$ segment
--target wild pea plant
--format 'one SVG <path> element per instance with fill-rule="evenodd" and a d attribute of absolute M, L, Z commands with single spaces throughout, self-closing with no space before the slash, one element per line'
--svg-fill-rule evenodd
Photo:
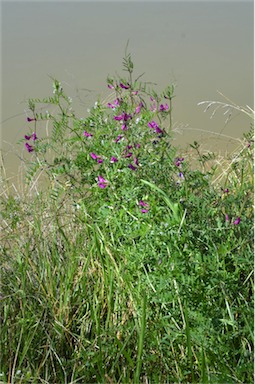
<path fill-rule="evenodd" d="M 30 115 L 26 118 L 32 129 L 25 133 L 23 142 L 29 157 L 28 179 L 33 183 L 40 177 L 45 176 L 37 194 L 30 194 L 28 199 L 8 197 L 2 200 L 4 229 L 1 291 L 4 310 L 2 314 L 1 373 L 4 381 L 25 383 L 44 382 L 82 383 L 159 382 L 211 382 L 242 383 L 252 381 L 253 364 L 252 353 L 253 347 L 252 312 L 253 272 L 252 192 L 253 188 L 253 140 L 250 132 L 244 140 L 242 150 L 234 156 L 219 183 L 214 182 L 218 177 L 216 166 L 205 172 L 206 159 L 201 153 L 197 142 L 191 147 L 203 164 L 202 170 L 193 169 L 185 156 L 172 145 L 172 102 L 174 87 L 170 86 L 160 96 L 134 77 L 131 55 L 126 54 L 123 63 L 128 78 L 107 78 L 107 85 L 111 92 L 110 103 L 97 101 L 86 118 L 77 118 L 72 108 L 71 99 L 65 95 L 60 82 L 53 80 L 53 97 L 29 100 Z M 38 114 L 36 106 L 44 103 L 51 106 L 48 111 Z"/>

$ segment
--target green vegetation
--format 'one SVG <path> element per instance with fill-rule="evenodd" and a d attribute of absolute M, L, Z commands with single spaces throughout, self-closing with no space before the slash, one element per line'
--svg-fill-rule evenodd
<path fill-rule="evenodd" d="M 233 156 L 220 164 L 214 160 L 216 155 L 201 153 L 199 143 L 192 143 L 189 154 L 184 154 L 172 145 L 172 100 L 174 96 L 174 86 L 170 86 L 159 95 L 134 77 L 132 58 L 126 53 L 123 63 L 128 78 L 108 78 L 108 86 L 112 92 L 108 103 L 98 100 L 91 109 L 87 118 L 76 118 L 71 102 L 58 81 L 53 79 L 53 96 L 42 100 L 29 99 L 30 116 L 26 118 L 32 128 L 21 141 L 27 152 L 27 193 L 11 193 L 3 182 L 1 197 L 1 355 L 0 380 L 5 383 L 252 383 L 253 379 L 253 143 L 252 128 Z M 48 111 L 37 113 L 45 103 Z"/>

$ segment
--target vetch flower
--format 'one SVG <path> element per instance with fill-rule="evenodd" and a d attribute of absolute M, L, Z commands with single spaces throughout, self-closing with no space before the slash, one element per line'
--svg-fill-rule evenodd
<path fill-rule="evenodd" d="M 132 152 L 129 152 L 125 155 L 124 156 L 125 158 L 129 158 L 132 157 Z"/>
<path fill-rule="evenodd" d="M 129 168 L 134 171 L 136 171 L 137 168 L 133 165 L 131 164 L 129 164 L 128 167 Z"/>
<path fill-rule="evenodd" d="M 84 136 L 87 137 L 91 137 L 94 135 L 88 132 L 84 131 Z"/>
<path fill-rule="evenodd" d="M 90 157 L 91 155 L 92 159 L 97 160 L 98 158 L 98 156 L 94 153 L 90 153 Z"/>
<path fill-rule="evenodd" d="M 37 136 L 35 132 L 33 132 L 33 135 L 32 133 L 31 137 L 33 141 L 37 140 Z"/>
<path fill-rule="evenodd" d="M 138 105 L 135 110 L 135 114 L 136 112 L 137 114 L 140 113 L 141 109 L 141 107 L 142 106 Z"/>
<path fill-rule="evenodd" d="M 114 120 L 119 121 L 121 121 L 123 119 L 123 115 L 121 114 L 122 115 L 114 116 Z"/>
<path fill-rule="evenodd" d="M 143 108 L 143 104 L 141 101 L 137 107 L 136 106 L 135 113 L 139 114 L 137 113 L 140 113 L 142 106 Z"/>
<path fill-rule="evenodd" d="M 228 221 L 229 221 L 229 215 L 227 213 L 225 216 L 225 220 Z"/>
<path fill-rule="evenodd" d="M 30 135 L 24 135 L 24 137 L 27 141 L 28 140 L 32 139 L 33 141 L 37 140 L 37 136 L 35 132 L 34 132 Z"/>
<path fill-rule="evenodd" d="M 124 123 L 121 127 L 122 130 L 127 130 L 128 128 L 129 127 L 125 124 Z"/>
<path fill-rule="evenodd" d="M 115 109 L 116 107 L 120 105 L 119 102 L 119 101 L 117 98 L 115 101 L 114 99 L 114 104 L 110 103 L 107 104 L 109 108 Z"/>
<path fill-rule="evenodd" d="M 123 135 L 118 135 L 115 141 L 117 144 L 123 137 Z"/>
<path fill-rule="evenodd" d="M 158 125 L 155 121 L 154 121 L 150 121 L 152 122 L 148 122 L 148 127 L 154 129 L 159 126 Z"/>
<path fill-rule="evenodd" d="M 139 165 L 138 160 L 138 158 L 136 157 L 134 157 L 134 164 L 138 166 Z"/>
<path fill-rule="evenodd" d="M 27 122 L 36 121 L 36 118 L 31 118 L 27 117 Z"/>
<path fill-rule="evenodd" d="M 144 207 L 148 207 L 150 205 L 142 200 L 139 201 L 139 202 L 139 206 L 140 205 Z"/>
<path fill-rule="evenodd" d="M 27 143 L 25 143 L 25 146 L 27 150 L 29 153 L 34 151 L 34 148 L 30 145 Z"/>
<path fill-rule="evenodd" d="M 92 159 L 97 160 L 97 163 L 103 163 L 103 159 L 99 156 L 98 157 L 95 153 L 91 152 L 93 153 L 90 153 L 90 157 L 91 155 Z"/>
<path fill-rule="evenodd" d="M 113 163 L 118 162 L 118 159 L 116 157 L 112 156 L 110 162 Z"/>
<path fill-rule="evenodd" d="M 121 82 L 120 84 L 119 84 L 122 89 L 129 89 L 130 87 L 130 85 L 126 85 Z"/>
<path fill-rule="evenodd" d="M 169 108 L 168 104 L 162 105 L 164 104 L 160 104 L 159 111 L 163 112 L 161 111 L 167 111 Z"/>
<path fill-rule="evenodd" d="M 225 190 L 224 188 L 224 193 L 228 193 L 229 191 L 229 189 L 227 187 Z"/>
<path fill-rule="evenodd" d="M 175 164 L 178 168 L 184 160 L 183 156 L 182 158 L 176 158 L 175 160 Z"/>
<path fill-rule="evenodd" d="M 233 223 L 234 225 L 238 225 L 240 223 L 241 219 L 242 218 L 238 217 L 237 218 Z"/>
<path fill-rule="evenodd" d="M 123 116 L 123 120 L 126 121 L 127 121 L 133 117 L 129 114 L 126 114 L 124 111 Z"/>
<path fill-rule="evenodd" d="M 98 178 L 98 186 L 102 189 L 106 188 L 108 184 L 108 181 L 103 178 L 103 177 L 99 175 Z"/>
<path fill-rule="evenodd" d="M 123 120 L 125 122 L 132 118 L 132 116 L 131 115 L 124 112 L 120 115 L 114 116 L 114 119 L 118 121 L 122 121 Z"/>
<path fill-rule="evenodd" d="M 149 204 L 145 202 L 142 200 L 140 200 L 139 203 L 140 206 L 145 207 L 141 209 L 141 213 L 145 213 L 149 212 Z"/>
<path fill-rule="evenodd" d="M 157 133 L 162 134 L 163 132 L 159 127 L 157 123 L 154 121 L 152 121 L 148 123 L 149 128 L 155 129 L 154 130 L 154 132 Z"/>
<path fill-rule="evenodd" d="M 161 134 L 165 133 L 158 127 L 156 127 L 155 132 Z M 157 136 L 160 137 L 162 136 Z"/>

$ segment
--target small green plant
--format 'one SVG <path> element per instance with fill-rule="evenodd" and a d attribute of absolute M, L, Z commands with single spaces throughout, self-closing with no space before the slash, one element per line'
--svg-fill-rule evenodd
<path fill-rule="evenodd" d="M 211 154 L 203 154 L 198 143 L 192 145 L 202 169 L 194 169 L 186 156 L 172 145 L 172 100 L 174 96 L 174 86 L 169 86 L 160 96 L 140 81 L 141 76 L 135 77 L 131 55 L 126 52 L 122 65 L 128 78 L 107 78 L 107 86 L 112 91 L 108 102 L 96 101 L 86 118 L 77 118 L 72 108 L 71 99 L 65 94 L 60 82 L 53 78 L 53 96 L 43 99 L 30 99 L 28 105 L 31 113 L 26 120 L 33 126 L 21 141 L 29 155 L 27 179 L 31 189 L 27 196 L 17 198 L 2 194 L 1 291 L 1 381 L 11 383 L 155 383 L 236 383 L 251 382 L 253 373 L 253 305 L 253 208 L 253 141 L 251 131 L 244 138 L 241 149 L 222 168 L 222 173 L 214 167 L 208 168 L 206 164 L 216 158 Z M 38 112 L 44 104 L 50 105 L 49 111 Z"/>

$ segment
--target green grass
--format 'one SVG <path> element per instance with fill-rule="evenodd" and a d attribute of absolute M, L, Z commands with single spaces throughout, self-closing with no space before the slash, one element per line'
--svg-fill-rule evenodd
<path fill-rule="evenodd" d="M 37 120 L 30 122 L 39 138 L 33 142 L 34 151 L 29 154 L 27 170 L 27 191 L 11 193 L 7 181 L 2 181 L 1 206 L 1 352 L 0 383 L 249 383 L 253 382 L 253 148 L 252 130 L 243 138 L 237 151 L 228 158 L 223 159 L 202 154 L 196 142 L 182 160 L 182 151 L 171 144 L 171 111 L 151 111 L 148 95 L 152 95 L 159 107 L 161 98 L 140 83 L 132 80 L 133 68 L 130 54 L 123 61 L 130 77 L 117 81 L 131 86 L 127 89 L 115 88 L 118 97 L 123 99 L 121 107 L 112 111 L 99 101 L 86 119 L 78 119 L 70 108 L 70 100 L 65 96 L 59 83 L 54 81 L 54 98 L 29 100 L 31 114 Z M 138 123 L 131 117 L 127 131 L 120 129 L 121 122 L 112 118 L 122 112 L 131 113 L 140 101 L 144 103 Z M 51 115 L 37 114 L 35 105 L 49 102 L 60 111 Z M 148 125 L 153 119 L 166 132 L 158 138 Z M 174 88 L 170 87 L 161 96 L 171 102 Z M 108 181 L 105 189 L 98 186 L 98 174 Z M 91 151 L 101 157 L 104 163 L 98 163 L 90 156 Z M 124 134 L 126 141 L 114 142 L 118 134 Z M 127 144 L 131 146 L 132 156 L 125 157 Z M 130 162 L 138 167 L 135 172 L 127 166 Z M 112 155 L 119 159 L 116 163 L 108 162 Z M 84 138 L 84 130 L 94 135 Z M 116 84 L 117 80 L 108 78 L 108 83 Z M 47 135 L 42 133 L 46 121 Z M 40 184 L 41 176 L 47 181 Z M 138 96 L 131 93 L 138 89 Z"/>

